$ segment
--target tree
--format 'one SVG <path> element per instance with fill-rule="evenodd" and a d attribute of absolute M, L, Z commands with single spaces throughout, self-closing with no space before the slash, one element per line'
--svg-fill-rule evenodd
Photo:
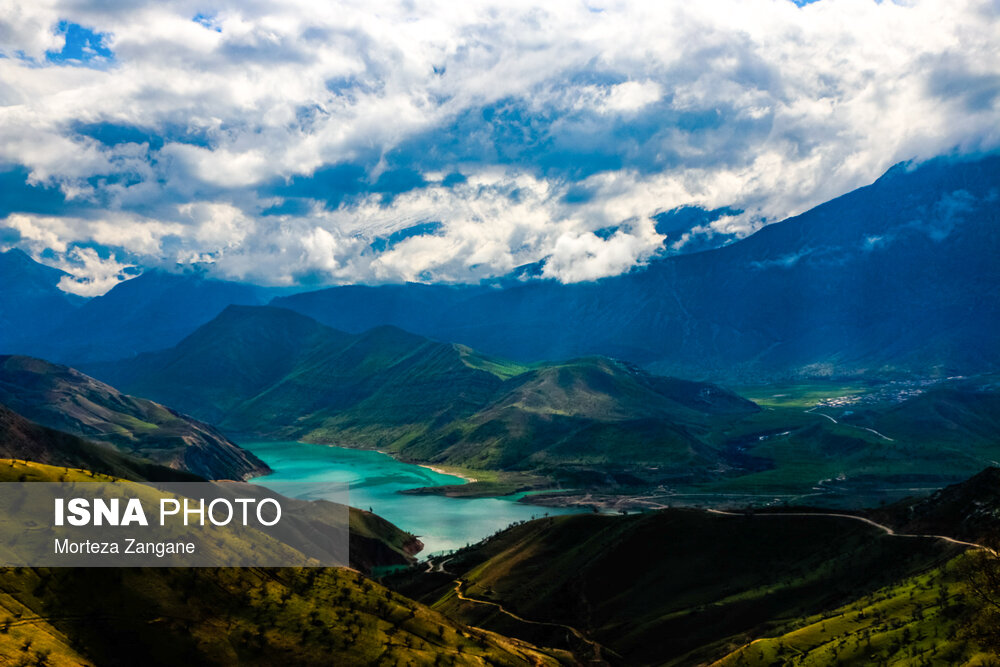
<path fill-rule="evenodd" d="M 993 538 L 985 543 L 983 548 L 968 552 L 959 564 L 959 573 L 966 582 L 972 595 L 979 603 L 973 613 L 972 621 L 967 629 L 967 634 L 978 643 L 989 650 L 1000 653 L 1000 538 Z"/>

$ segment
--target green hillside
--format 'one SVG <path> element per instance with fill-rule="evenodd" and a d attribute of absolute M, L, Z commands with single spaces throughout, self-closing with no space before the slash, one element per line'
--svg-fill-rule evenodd
<path fill-rule="evenodd" d="M 850 382 L 836 380 L 741 389 L 765 409 L 761 412 L 716 431 L 714 442 L 719 446 L 737 447 L 747 455 L 771 461 L 770 467 L 717 484 L 707 484 L 703 490 L 796 495 L 796 502 L 825 503 L 836 497 L 856 507 L 897 500 L 906 495 L 928 494 L 946 484 L 959 482 L 1000 460 L 1000 386 L 993 375 L 961 380 L 909 382 Z"/>
<path fill-rule="evenodd" d="M 94 372 L 137 394 L 149 396 L 228 429 L 260 435 L 304 434 L 319 427 L 327 420 L 353 410 L 350 423 L 356 429 L 378 424 L 381 436 L 425 425 L 428 421 L 469 415 L 496 390 L 503 380 L 487 369 L 493 364 L 475 361 L 468 351 L 385 327 L 356 336 L 329 329 L 304 316 L 276 308 L 232 306 L 172 349 L 116 364 L 94 366 Z"/>
<path fill-rule="evenodd" d="M 526 643 L 463 625 L 345 569 L 43 569 L 0 570 L 0 658 L 9 664 L 84 665 L 344 665 L 400 664 L 423 665 L 554 665 L 570 663 L 568 655 L 541 651 Z"/>
<path fill-rule="evenodd" d="M 740 418 L 758 411 L 756 405 L 714 385 L 656 377 L 625 363 L 598 357 L 529 367 L 479 355 L 465 346 L 435 342 L 388 326 L 353 335 L 335 331 L 301 315 L 276 308 L 231 307 L 172 349 L 122 362 L 91 367 L 90 371 L 133 392 L 159 400 L 237 433 L 388 450 L 405 459 L 472 468 L 529 471 L 564 465 L 645 464 L 668 467 L 673 474 L 703 474 L 726 464 L 703 441 L 712 423 Z"/>
<path fill-rule="evenodd" d="M 240 448 L 214 428 L 152 401 L 123 394 L 112 387 L 67 367 L 28 357 L 0 355 L 0 403 L 37 423 L 88 439 L 112 445 L 120 451 L 210 479 L 243 479 L 265 473 L 270 469 L 252 454 Z"/>
<path fill-rule="evenodd" d="M 165 467 L 120 453 L 105 446 L 35 424 L 0 405 L 0 482 L 67 481 L 92 481 L 102 476 L 108 479 L 126 479 L 131 481 L 174 482 L 205 481 L 195 475 Z M 397 566 L 409 564 L 423 546 L 415 537 L 379 516 L 356 508 L 349 508 L 350 565 L 367 573 L 380 566 Z"/>
<path fill-rule="evenodd" d="M 388 451 L 402 459 L 469 471 L 480 483 L 438 491 L 458 495 L 495 494 L 542 487 L 555 482 L 579 492 L 539 502 L 593 504 L 593 492 L 644 498 L 643 507 L 716 502 L 721 497 L 759 503 L 790 502 L 859 507 L 891 502 L 920 489 L 932 490 L 967 477 L 1000 458 L 1000 391 L 991 377 L 954 382 L 823 379 L 742 389 L 757 404 L 715 385 L 656 376 L 625 362 L 598 357 L 525 366 L 482 355 L 464 346 L 437 342 L 387 326 L 353 335 L 330 329 L 302 315 L 273 307 L 231 307 L 172 349 L 88 369 L 135 394 L 148 396 L 235 432 L 259 438 L 292 439 Z"/>
<path fill-rule="evenodd" d="M 295 664 L 300 665 L 367 665 L 375 663 L 429 665 L 553 665 L 569 663 L 569 655 L 555 651 L 541 651 L 525 643 L 457 623 L 350 570 L 339 568 L 90 568 L 0 568 L 0 661 L 4 664 L 77 665 L 176 665 L 180 664 L 245 665 Z M 94 480 L 91 472 L 22 462 L 0 461 L 0 481 Z M 360 511 L 351 515 L 351 527 L 373 538 L 388 534 L 391 549 L 402 543 L 405 534 L 378 517 Z M 352 563 L 365 556 L 352 553 Z"/>
<path fill-rule="evenodd" d="M 493 607 L 461 600 L 455 595 L 454 579 L 462 579 L 464 596 L 496 603 L 525 619 L 569 625 L 604 646 L 609 655 L 618 654 L 620 664 L 698 664 L 715 659 L 752 640 L 768 636 L 789 623 L 836 610 L 876 591 L 929 571 L 954 557 L 962 548 L 932 539 L 896 538 L 856 520 L 822 516 L 725 516 L 690 510 L 671 510 L 627 516 L 579 515 L 543 519 L 515 526 L 450 558 L 443 564 L 449 573 L 395 578 L 392 586 L 464 622 L 539 641 L 566 640 L 565 633 L 518 622 Z"/>
<path fill-rule="evenodd" d="M 99 473 L 139 481 L 199 481 L 203 479 L 187 472 L 172 469 L 122 453 L 112 448 L 33 423 L 4 406 L 0 404 L 0 458 L 27 460 L 51 465 L 85 469 Z"/>
<path fill-rule="evenodd" d="M 726 422 L 758 411 L 754 404 L 716 386 L 653 376 L 627 364 L 602 358 L 589 358 L 536 368 L 509 379 L 497 393 L 496 398 L 473 415 L 399 446 L 398 451 L 412 458 L 490 469 L 550 469 L 565 465 L 611 465 L 667 466 L 674 472 L 685 470 L 701 472 L 719 463 L 719 452 L 705 445 L 704 438 L 714 421 Z"/>
<path fill-rule="evenodd" d="M 915 667 L 925 665 L 984 667 L 996 664 L 996 655 L 970 639 L 970 607 L 976 604 L 960 571 L 968 557 L 960 557 L 944 565 L 869 593 L 844 606 L 791 622 L 767 636 L 746 643 L 711 664 L 718 667 L 763 667 L 779 664 L 821 667 L 834 664 L 863 666 L 877 664 Z"/>

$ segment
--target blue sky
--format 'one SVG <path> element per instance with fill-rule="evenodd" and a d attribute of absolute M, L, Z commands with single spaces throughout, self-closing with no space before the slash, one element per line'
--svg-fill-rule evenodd
<path fill-rule="evenodd" d="M 63 287 L 82 294 L 99 294 L 138 269 L 199 263 L 219 277 L 272 284 L 480 280 L 543 260 L 543 275 L 570 283 L 620 273 L 666 254 L 703 249 L 736 239 L 870 181 L 896 162 L 945 154 L 995 150 L 1000 139 L 1000 8 L 995 0 L 876 2 L 869 0 L 713 0 L 705 2 L 470 2 L 382 3 L 375 12 L 367 2 L 132 2 L 112 8 L 98 1 L 20 3 L 0 17 L 0 247 L 15 245 L 74 276 Z"/>

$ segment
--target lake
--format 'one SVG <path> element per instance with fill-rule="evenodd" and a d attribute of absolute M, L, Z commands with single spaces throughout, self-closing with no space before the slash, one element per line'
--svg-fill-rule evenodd
<path fill-rule="evenodd" d="M 579 510 L 534 506 L 516 502 L 519 496 L 463 499 L 429 495 L 405 495 L 397 492 L 409 488 L 465 483 L 462 478 L 433 471 L 417 465 L 399 462 L 388 455 L 378 452 L 296 442 L 259 442 L 240 444 L 269 465 L 274 473 L 250 481 L 265 486 L 290 482 L 302 484 L 316 483 L 312 491 L 306 485 L 297 496 L 314 499 L 324 483 L 345 481 L 349 486 L 349 505 L 369 509 L 405 530 L 418 536 L 426 546 L 419 556 L 425 557 L 477 542 L 513 522 L 549 515 L 575 513 Z"/>

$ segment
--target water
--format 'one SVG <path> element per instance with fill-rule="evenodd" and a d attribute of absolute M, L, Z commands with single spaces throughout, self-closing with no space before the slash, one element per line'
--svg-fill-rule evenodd
<path fill-rule="evenodd" d="M 433 471 L 427 468 L 397 461 L 388 455 L 377 452 L 295 442 L 259 442 L 240 445 L 266 462 L 275 472 L 251 481 L 264 486 L 286 482 L 315 483 L 320 490 L 322 483 L 346 481 L 349 485 L 349 501 L 352 506 L 372 510 L 401 528 L 418 536 L 426 546 L 420 555 L 425 557 L 477 542 L 515 521 L 527 520 L 545 515 L 574 513 L 580 510 L 534 506 L 516 502 L 518 496 L 464 499 L 427 495 L 406 495 L 398 493 L 401 489 L 464 483 L 462 478 Z M 306 486 L 298 495 L 302 497 L 315 497 Z"/>

